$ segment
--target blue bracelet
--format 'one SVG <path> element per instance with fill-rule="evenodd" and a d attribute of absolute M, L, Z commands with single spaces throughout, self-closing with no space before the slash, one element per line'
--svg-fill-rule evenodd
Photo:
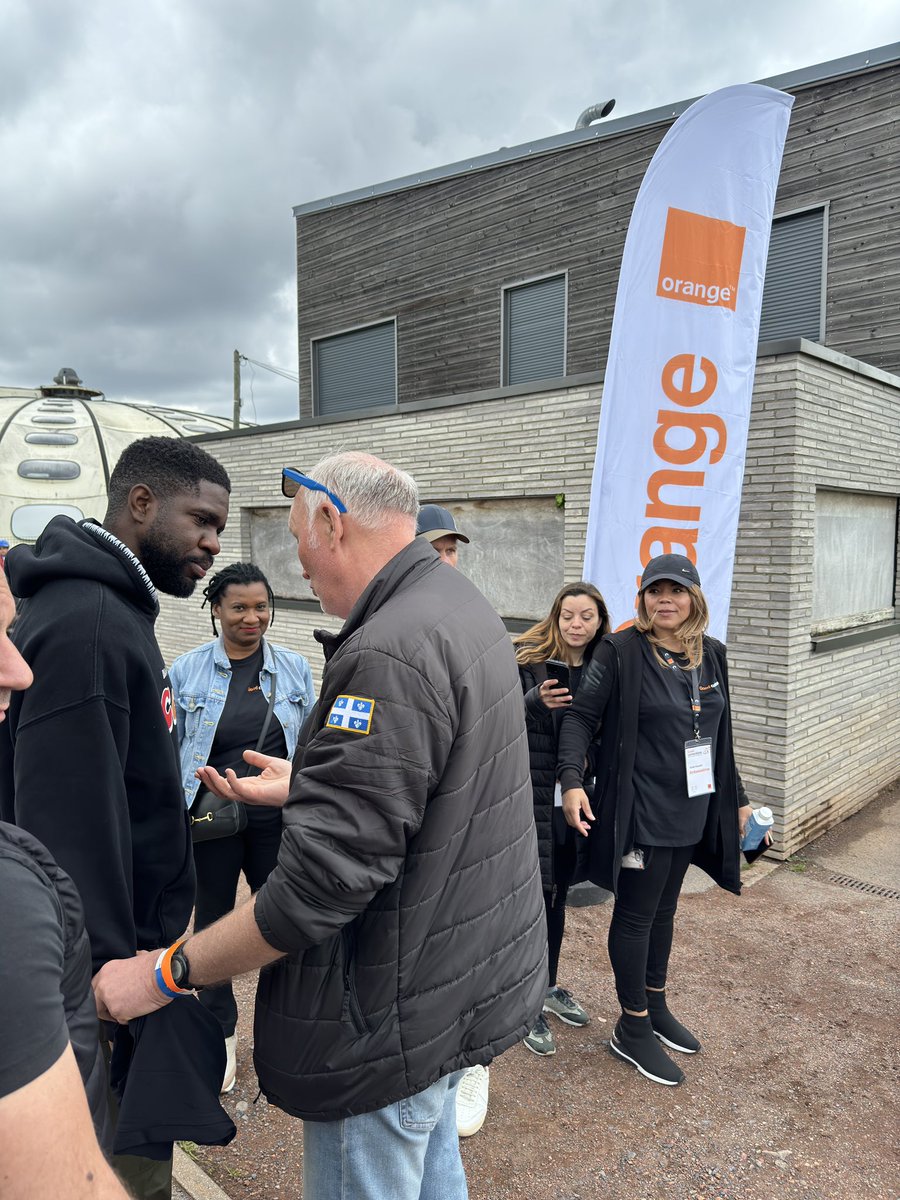
<path fill-rule="evenodd" d="M 184 993 L 177 992 L 169 988 L 164 981 L 161 969 L 158 966 L 155 970 L 155 978 L 157 986 L 164 995 L 170 998 L 174 998 Z"/>
<path fill-rule="evenodd" d="M 183 989 L 175 990 L 166 983 L 162 971 L 162 963 L 165 956 L 168 951 L 164 950 L 157 959 L 155 970 L 155 981 L 162 994 L 170 998 L 174 998 L 188 993 Z"/>

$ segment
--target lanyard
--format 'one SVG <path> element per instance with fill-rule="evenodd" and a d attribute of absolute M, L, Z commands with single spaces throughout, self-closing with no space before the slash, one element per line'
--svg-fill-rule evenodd
<path fill-rule="evenodd" d="M 674 660 L 668 650 L 660 648 L 667 665 L 675 672 L 685 677 L 686 686 L 689 688 L 694 736 L 698 741 L 701 737 L 699 722 L 701 709 L 700 702 L 698 670 L 693 666 L 689 672 L 685 672 Z M 689 673 L 690 680 L 689 684 L 686 677 Z"/>

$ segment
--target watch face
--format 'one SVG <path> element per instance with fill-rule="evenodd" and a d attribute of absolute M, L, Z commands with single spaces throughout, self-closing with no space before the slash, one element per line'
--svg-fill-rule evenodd
<path fill-rule="evenodd" d="M 187 974 L 187 965 L 183 953 L 179 949 L 172 957 L 170 965 L 173 981 L 176 987 L 180 987 L 184 986 L 183 981 Z"/>

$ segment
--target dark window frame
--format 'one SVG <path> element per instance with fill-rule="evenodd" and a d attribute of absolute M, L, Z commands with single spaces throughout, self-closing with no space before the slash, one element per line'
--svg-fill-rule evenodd
<path fill-rule="evenodd" d="M 830 200 L 819 202 L 778 213 L 772 220 L 772 231 L 779 224 L 814 212 L 822 214 L 821 273 L 819 284 L 819 314 L 817 335 L 809 339 L 822 345 L 826 345 L 826 312 Z M 780 340 L 787 337 L 808 336 L 792 330 L 778 330 L 761 333 L 760 341 Z M 765 298 L 765 278 L 762 297 Z M 771 251 L 771 237 L 768 250 Z"/>
<path fill-rule="evenodd" d="M 565 268 L 501 285 L 500 322 L 500 387 L 516 386 L 520 384 L 544 382 L 547 378 L 564 378 L 567 372 L 568 340 L 569 269 Z M 543 376 L 533 379 L 510 382 L 509 357 L 509 305 L 511 293 L 560 278 L 563 282 L 562 341 L 562 370 L 558 376 Z"/>
<path fill-rule="evenodd" d="M 393 333 L 392 343 L 393 357 L 393 393 L 392 406 L 397 408 L 399 401 L 398 316 L 396 314 L 374 321 L 369 321 L 328 333 L 310 338 L 310 370 L 312 413 L 314 417 L 329 416 L 345 416 L 351 420 L 354 414 L 373 407 L 385 407 L 369 404 L 348 408 L 343 413 L 322 412 L 319 385 L 318 349 L 323 343 L 381 327 L 392 327 Z"/>

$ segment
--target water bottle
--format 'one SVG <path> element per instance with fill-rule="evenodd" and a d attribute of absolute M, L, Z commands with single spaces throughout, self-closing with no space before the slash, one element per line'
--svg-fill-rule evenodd
<path fill-rule="evenodd" d="M 746 829 L 741 845 L 741 851 L 751 851 L 759 848 L 766 834 L 771 828 L 774 822 L 774 818 L 770 808 L 766 807 L 761 807 L 752 811 L 747 824 Z"/>

